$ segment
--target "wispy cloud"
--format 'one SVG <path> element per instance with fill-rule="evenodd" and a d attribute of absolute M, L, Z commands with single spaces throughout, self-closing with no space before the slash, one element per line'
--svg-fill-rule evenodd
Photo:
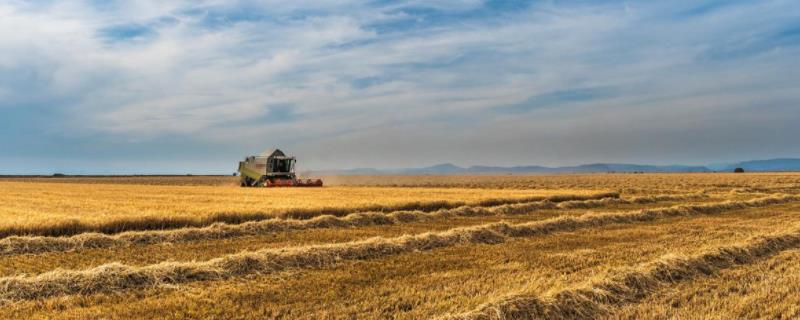
<path fill-rule="evenodd" d="M 68 159 L 76 164 L 129 163 L 158 158 L 160 168 L 171 159 L 213 171 L 226 170 L 229 161 L 271 145 L 283 146 L 306 159 L 305 166 L 319 168 L 354 166 L 400 166 L 441 162 L 508 164 L 567 164 L 598 161 L 699 162 L 791 154 L 800 144 L 790 137 L 800 134 L 797 88 L 800 82 L 795 65 L 800 48 L 800 3 L 785 0 L 751 1 L 672 1 L 666 2 L 544 1 L 223 1 L 8 1 L 0 4 L 0 143 L 8 170 L 50 170 L 38 164 L 29 168 L 20 159 Z"/>

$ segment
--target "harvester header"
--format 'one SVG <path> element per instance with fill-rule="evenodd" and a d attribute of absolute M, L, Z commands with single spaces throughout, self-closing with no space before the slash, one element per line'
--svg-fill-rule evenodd
<path fill-rule="evenodd" d="M 322 187 L 322 180 L 318 179 L 297 179 L 295 172 L 296 157 L 288 156 L 278 149 L 270 149 L 257 156 L 249 156 L 239 163 L 238 171 L 241 177 L 240 184 L 243 187 Z"/>

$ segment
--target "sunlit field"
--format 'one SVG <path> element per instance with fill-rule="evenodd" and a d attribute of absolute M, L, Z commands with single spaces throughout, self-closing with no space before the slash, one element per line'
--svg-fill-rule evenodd
<path fill-rule="evenodd" d="M 82 183 L 79 179 L 69 183 L 59 183 L 0 181 L 0 201 L 4 204 L 0 209 L 0 230 L 18 228 L 45 229 L 49 226 L 72 224 L 92 225 L 101 228 L 106 225 L 127 229 L 142 228 L 134 224 L 150 224 L 150 228 L 159 228 L 158 224 L 183 223 L 198 225 L 221 221 L 236 222 L 286 216 L 305 218 L 323 214 L 343 215 L 359 211 L 434 210 L 439 208 L 522 201 L 543 200 L 549 197 L 569 196 L 590 197 L 603 191 L 577 190 L 539 190 L 440 188 L 392 188 L 346 187 L 340 186 L 320 188 L 241 188 L 234 185 L 204 186 L 111 184 Z"/>
<path fill-rule="evenodd" d="M 751 318 L 792 319 L 800 317 L 800 286 L 794 273 L 800 266 L 800 174 L 749 174 L 594 174 L 471 176 L 375 176 L 327 177 L 325 188 L 255 189 L 237 187 L 233 177 L 26 178 L 0 180 L 0 229 L 4 233 L 0 242 L 0 318 L 123 319 L 137 318 L 222 319 L 280 318 L 285 319 L 384 319 L 673 318 Z"/>

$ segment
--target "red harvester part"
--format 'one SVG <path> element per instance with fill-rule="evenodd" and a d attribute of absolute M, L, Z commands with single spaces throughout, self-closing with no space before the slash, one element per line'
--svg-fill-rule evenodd
<path fill-rule="evenodd" d="M 264 187 L 322 187 L 323 183 L 321 179 L 297 179 L 293 180 L 289 179 L 278 179 L 274 180 L 268 180 L 264 182 Z"/>
<path fill-rule="evenodd" d="M 322 187 L 323 183 L 321 179 L 296 179 L 294 185 L 298 187 Z"/>

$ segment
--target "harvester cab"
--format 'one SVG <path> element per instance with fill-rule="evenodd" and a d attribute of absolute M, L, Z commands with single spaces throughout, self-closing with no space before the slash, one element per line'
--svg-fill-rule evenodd
<path fill-rule="evenodd" d="M 246 157 L 244 161 L 239 162 L 239 166 L 238 171 L 241 177 L 240 184 L 243 187 L 321 187 L 323 182 L 319 179 L 297 179 L 295 172 L 296 157 L 288 156 L 278 149 L 272 149 L 266 151 L 259 155 Z"/>

